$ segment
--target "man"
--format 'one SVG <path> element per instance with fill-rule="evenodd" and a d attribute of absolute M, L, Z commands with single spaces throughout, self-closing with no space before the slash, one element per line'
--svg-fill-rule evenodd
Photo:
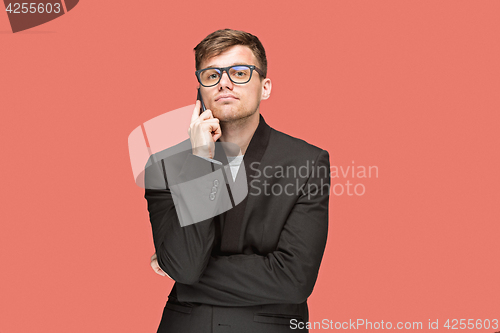
<path fill-rule="evenodd" d="M 297 323 L 309 321 L 307 300 L 315 284 L 327 239 L 330 168 L 328 152 L 270 128 L 260 114 L 260 101 L 269 98 L 272 86 L 267 74 L 267 62 L 264 49 L 258 38 L 246 32 L 224 29 L 210 34 L 195 47 L 196 70 L 201 95 L 207 110 L 200 114 L 201 102 L 196 101 L 189 130 L 190 139 L 152 156 L 146 169 L 146 194 L 156 252 L 152 257 L 152 266 L 159 275 L 167 275 L 176 281 L 165 307 L 158 332 L 260 332 L 297 332 Z M 245 186 L 245 195 L 241 196 L 241 181 Z M 302 77 L 300 68 L 296 68 L 297 77 Z"/>

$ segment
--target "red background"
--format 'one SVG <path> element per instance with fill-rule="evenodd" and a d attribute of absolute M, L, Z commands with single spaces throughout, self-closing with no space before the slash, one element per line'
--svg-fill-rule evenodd
<path fill-rule="evenodd" d="M 196 88 L 193 49 L 206 35 L 219 28 L 242 29 L 258 36 L 266 48 L 273 87 L 271 98 L 261 103 L 261 112 L 270 126 L 330 151 L 331 166 L 378 166 L 380 177 L 368 179 L 332 179 L 332 183 L 364 183 L 366 190 L 363 196 L 331 195 L 329 241 L 315 289 L 309 300 L 311 321 L 366 319 L 373 322 L 421 321 L 426 329 L 429 320 L 439 319 L 440 329 L 447 319 L 500 319 L 499 249 L 499 180 L 500 42 L 500 1 L 256 1 L 249 3 L 190 1 L 133 2 L 85 0 L 63 17 L 32 29 L 12 35 L 5 11 L 0 12 L 1 203 L 0 220 L 0 333 L 48 332 L 155 332 L 172 282 L 152 272 L 148 261 L 154 250 L 143 190 L 135 185 L 128 155 L 127 137 L 134 128 L 157 115 L 194 103 Z"/>

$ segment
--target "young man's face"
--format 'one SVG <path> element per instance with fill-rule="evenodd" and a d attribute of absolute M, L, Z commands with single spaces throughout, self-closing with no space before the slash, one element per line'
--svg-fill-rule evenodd
<path fill-rule="evenodd" d="M 267 78 L 262 80 L 259 74 L 254 70 L 250 81 L 245 84 L 235 84 L 229 78 L 226 72 L 224 72 L 218 84 L 211 87 L 204 87 L 200 85 L 202 97 L 205 104 L 206 108 L 211 110 L 214 116 L 223 122 L 228 122 L 249 117 L 255 114 L 259 108 L 260 101 L 269 97 L 271 89 L 271 81 Z M 219 55 L 205 60 L 201 64 L 201 69 L 212 67 L 225 67 L 237 64 L 243 64 L 260 66 L 252 51 L 247 46 L 237 45 L 228 49 Z M 225 98 L 220 97 L 228 94 L 229 97 Z"/>

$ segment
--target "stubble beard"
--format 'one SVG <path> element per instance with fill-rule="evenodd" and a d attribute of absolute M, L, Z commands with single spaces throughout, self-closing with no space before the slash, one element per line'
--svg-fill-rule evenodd
<path fill-rule="evenodd" d="M 255 109 L 251 109 L 246 106 L 239 108 L 232 107 L 229 111 L 224 104 L 221 108 L 214 108 L 213 113 L 214 117 L 218 118 L 222 128 L 229 126 L 234 127 L 238 127 L 243 125 L 247 122 L 249 117 L 250 117 L 256 113 L 260 104 L 260 100 Z"/>

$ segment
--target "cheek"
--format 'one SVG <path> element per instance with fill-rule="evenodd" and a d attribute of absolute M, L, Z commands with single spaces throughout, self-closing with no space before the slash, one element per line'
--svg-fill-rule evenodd
<path fill-rule="evenodd" d="M 249 89 L 248 90 L 239 92 L 240 100 L 240 104 L 241 110 L 252 110 L 256 108 L 258 106 L 261 99 L 261 87 L 259 86 L 257 87 L 247 87 L 251 89 Z"/>
<path fill-rule="evenodd" d="M 247 100 L 248 103 L 247 104 L 254 106 L 258 105 L 261 98 L 261 91 L 260 87 L 256 87 L 250 91 L 249 92 Z"/>

